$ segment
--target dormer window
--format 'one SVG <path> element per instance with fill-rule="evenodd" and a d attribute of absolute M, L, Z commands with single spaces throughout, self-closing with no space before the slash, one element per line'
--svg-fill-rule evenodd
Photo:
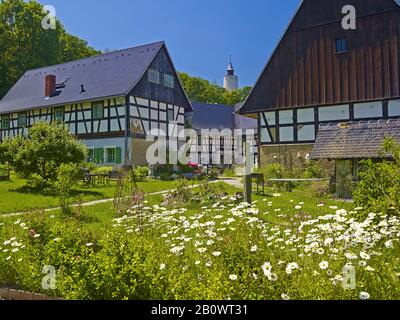
<path fill-rule="evenodd" d="M 148 72 L 148 81 L 152 83 L 159 84 L 160 84 L 160 74 L 157 70 L 151 69 L 149 69 Z"/>
<path fill-rule="evenodd" d="M 345 38 L 338 38 L 340 39 L 336 39 L 336 53 L 344 53 L 348 51 L 347 39 Z"/>
<path fill-rule="evenodd" d="M 168 74 L 164 74 L 164 86 L 168 87 L 169 88 L 174 88 L 174 76 Z"/>

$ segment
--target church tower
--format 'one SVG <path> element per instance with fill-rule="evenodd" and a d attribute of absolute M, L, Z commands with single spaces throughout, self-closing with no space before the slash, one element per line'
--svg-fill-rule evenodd
<path fill-rule="evenodd" d="M 227 68 L 227 73 L 224 78 L 224 89 L 228 90 L 229 91 L 237 90 L 239 88 L 238 83 L 238 77 L 239 76 L 235 75 L 235 71 L 232 64 L 232 61 L 230 61 Z"/>

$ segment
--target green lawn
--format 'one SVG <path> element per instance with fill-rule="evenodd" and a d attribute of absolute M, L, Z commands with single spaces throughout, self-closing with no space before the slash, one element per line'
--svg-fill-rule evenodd
<path fill-rule="evenodd" d="M 13 173 L 11 176 L 11 181 L 0 181 L 0 214 L 29 211 L 35 209 L 40 209 L 58 207 L 59 205 L 59 200 L 57 196 L 50 196 L 41 194 L 33 191 L 26 187 L 26 180 L 19 178 Z M 84 188 L 78 184 L 73 191 L 75 200 L 85 202 L 95 200 L 105 199 L 114 197 L 115 189 L 115 182 L 111 182 L 109 186 L 97 188 Z M 138 183 L 139 187 L 146 193 L 151 193 L 166 190 L 174 189 L 175 182 L 167 181 L 162 181 L 148 180 L 150 181 Z"/>

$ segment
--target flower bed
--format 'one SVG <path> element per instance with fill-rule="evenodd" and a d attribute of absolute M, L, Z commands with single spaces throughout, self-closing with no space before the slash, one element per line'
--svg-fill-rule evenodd
<path fill-rule="evenodd" d="M 364 221 L 358 221 L 353 217 L 358 210 L 350 211 L 319 203 L 312 214 L 305 212 L 306 203 L 283 200 L 277 193 L 274 198 L 248 205 L 233 197 L 226 197 L 217 202 L 189 209 L 180 207 L 170 208 L 148 203 L 138 211 L 133 207 L 125 216 L 115 219 L 110 226 L 96 233 L 88 229 L 80 222 L 71 218 L 60 219 L 39 213 L 33 216 L 0 223 L 0 283 L 17 285 L 25 290 L 73 299 L 331 299 L 400 299 L 399 251 L 400 221 L 398 217 L 371 213 Z M 41 289 L 43 265 L 53 265 L 57 271 L 56 289 L 50 292 Z M 283 203 L 291 208 L 289 214 L 283 209 Z"/>

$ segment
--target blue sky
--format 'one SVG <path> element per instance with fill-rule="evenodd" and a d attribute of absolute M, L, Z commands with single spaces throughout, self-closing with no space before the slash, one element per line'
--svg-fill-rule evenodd
<path fill-rule="evenodd" d="M 63 23 L 67 31 L 88 41 L 90 45 L 98 49 L 121 49 L 165 39 L 177 69 L 195 76 L 199 76 L 221 85 L 227 64 L 231 55 L 241 86 L 254 84 L 299 4 L 300 0 L 168 0 L 38 0 L 45 5 L 55 6 L 57 16 Z"/>

